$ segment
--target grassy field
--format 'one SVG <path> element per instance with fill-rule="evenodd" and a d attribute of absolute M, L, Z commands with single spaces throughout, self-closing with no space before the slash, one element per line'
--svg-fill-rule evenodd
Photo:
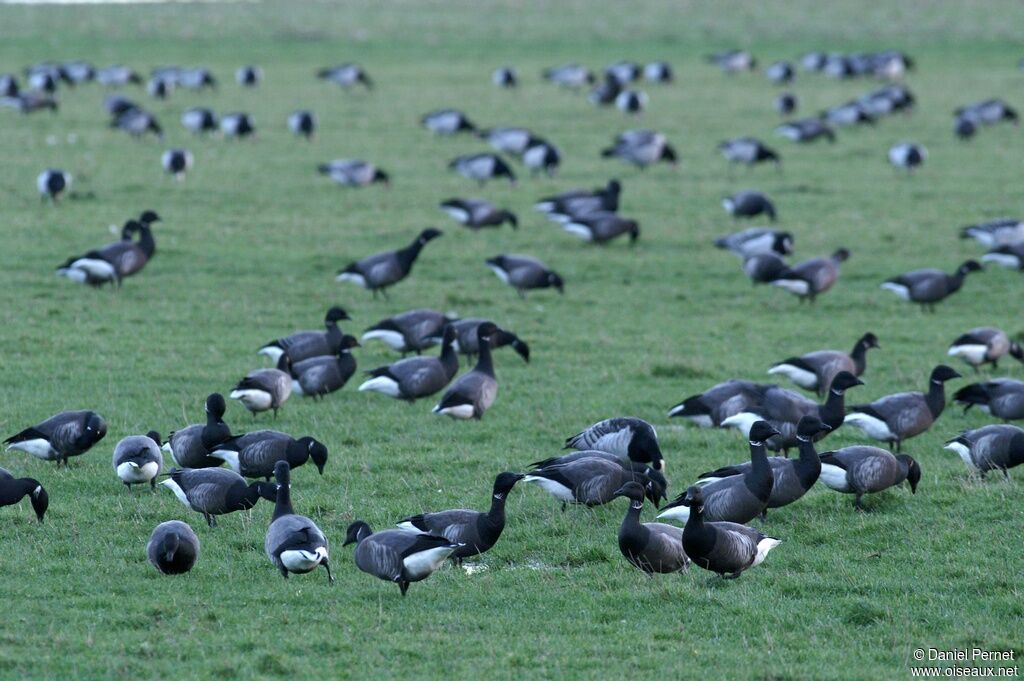
<path fill-rule="evenodd" d="M 14 452 L 0 453 L 0 465 L 43 482 L 52 497 L 46 525 L 36 525 L 27 503 L 0 511 L 0 678 L 184 677 L 201 678 L 906 678 L 914 649 L 980 647 L 1021 653 L 1024 492 L 1019 480 L 974 480 L 942 443 L 961 429 L 988 423 L 985 415 L 948 410 L 933 430 L 905 446 L 925 471 L 916 497 L 905 487 L 869 499 L 877 513 L 854 513 L 851 498 L 818 488 L 796 505 L 773 513 L 762 528 L 785 541 L 763 565 L 733 583 L 701 571 L 649 580 L 620 558 L 615 536 L 627 503 L 564 512 L 542 491 L 526 486 L 511 493 L 506 534 L 473 575 L 447 567 L 400 598 L 398 589 L 358 572 L 342 544 L 345 526 L 358 517 L 381 529 L 410 513 L 456 506 L 486 508 L 493 475 L 557 453 L 565 437 L 601 418 L 632 413 L 658 426 L 674 494 L 703 471 L 747 458 L 747 444 L 733 432 L 698 430 L 664 418 L 671 404 L 729 377 L 763 379 L 770 362 L 825 346 L 846 349 L 866 330 L 881 339 L 853 403 L 901 390 L 921 390 L 952 339 L 972 326 L 994 324 L 1021 338 L 1021 274 L 994 268 L 975 276 L 934 315 L 920 313 L 878 287 L 885 278 L 917 267 L 953 268 L 981 249 L 956 237 L 960 224 L 1022 213 L 1020 128 L 995 126 L 965 145 L 953 139 L 951 109 L 996 94 L 1024 105 L 1020 3 L 671 3 L 359 2 L 347 3 L 172 5 L 84 8 L 0 7 L 0 73 L 52 58 L 128 64 L 142 71 L 163 63 L 209 66 L 223 83 L 216 94 L 175 93 L 163 103 L 130 89 L 165 124 L 167 139 L 135 141 L 107 128 L 99 85 L 61 91 L 59 115 L 2 113 L 0 162 L 1 432 L 8 435 L 63 409 L 94 408 L 110 422 L 107 439 L 64 471 Z M 354 317 L 349 333 L 415 306 L 491 317 L 532 344 L 529 366 L 507 350 L 497 354 L 499 400 L 481 423 L 432 417 L 428 400 L 412 407 L 347 387 L 320 403 L 293 396 L 275 422 L 230 404 L 227 420 L 236 431 L 270 427 L 323 440 L 332 455 L 322 479 L 310 465 L 295 472 L 294 504 L 319 523 L 333 543 L 335 586 L 320 573 L 283 581 L 262 552 L 271 504 L 225 518 L 212 531 L 167 492 L 127 494 L 110 469 L 110 450 L 121 437 L 154 428 L 166 432 L 201 419 L 203 399 L 263 363 L 254 351 L 264 342 L 297 329 L 316 327 L 329 305 L 342 303 Z M 738 46 L 751 48 L 764 64 L 814 49 L 907 49 L 919 66 L 907 81 L 920 102 L 914 114 L 884 119 L 876 128 L 841 131 L 837 144 L 797 147 L 772 138 L 774 88 L 759 73 L 728 78 L 701 60 L 705 52 Z M 718 204 L 722 196 L 743 188 L 760 188 L 776 199 L 781 226 L 795 233 L 798 259 L 850 248 L 841 281 L 812 308 L 773 288 L 752 289 L 732 256 L 712 248 L 712 238 L 734 228 Z M 555 142 L 566 158 L 559 176 L 479 188 L 444 169 L 450 157 L 484 148 L 477 139 L 437 139 L 417 127 L 419 114 L 444 106 L 460 107 L 481 125 L 525 125 Z M 679 79 L 671 86 L 648 85 L 650 110 L 636 122 L 539 81 L 540 68 L 569 60 L 599 68 L 618 59 L 669 60 Z M 625 184 L 621 212 L 641 221 L 637 246 L 588 247 L 529 209 L 536 198 L 572 187 L 602 184 L 615 175 Z M 155 260 L 118 292 L 89 290 L 53 276 L 63 259 L 113 239 L 108 228 L 149 207 L 161 212 Z M 359 256 L 406 243 L 427 224 L 446 229 L 387 302 L 333 280 L 333 271 Z M 162 578 L 145 562 L 145 541 L 158 521 L 186 519 L 204 542 L 198 566 L 184 578 Z M 597 157 L 614 133 L 638 124 L 664 131 L 682 156 L 680 167 L 637 171 Z M 542 290 L 521 301 L 482 264 L 501 251 L 537 254 L 566 278 L 565 296 Z M 483 195 L 520 213 L 521 229 L 473 233 L 451 223 L 435 204 L 457 196 Z M 182 110 L 198 104 L 255 115 L 256 140 L 193 139 L 177 123 Z M 744 133 L 766 139 L 784 155 L 784 169 L 728 174 L 714 143 Z M 346 192 L 315 173 L 316 163 L 346 156 L 370 159 L 392 174 L 393 186 Z M 876 84 L 801 74 L 794 86 L 808 114 L 859 95 Z M 313 77 L 315 68 L 350 60 L 364 63 L 379 87 L 347 94 Z M 33 188 L 37 172 L 52 165 L 74 173 L 77 199 L 42 207 Z M 914 178 L 895 174 L 884 160 L 888 146 L 906 139 L 928 146 L 930 161 Z M 184 184 L 162 175 L 159 154 L 171 146 L 189 146 L 197 166 Z M 302 106 L 318 112 L 322 129 L 312 144 L 293 138 L 283 126 L 288 112 Z M 498 91 L 488 80 L 494 66 L 515 64 L 525 82 L 517 92 Z M 235 68 L 260 63 L 266 82 L 253 91 L 234 85 Z M 392 361 L 382 345 L 356 350 L 361 369 Z M 843 429 L 825 441 L 830 448 L 861 442 L 859 431 Z"/>

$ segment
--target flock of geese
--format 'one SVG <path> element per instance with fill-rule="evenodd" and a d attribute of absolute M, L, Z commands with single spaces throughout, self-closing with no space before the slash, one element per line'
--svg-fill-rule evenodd
<path fill-rule="evenodd" d="M 506 499 L 518 483 L 536 485 L 562 504 L 603 505 L 623 496 L 630 501 L 617 540 L 628 563 L 649 574 L 683 571 L 692 564 L 731 579 L 760 564 L 780 541 L 746 524 L 800 500 L 816 483 L 854 497 L 855 508 L 867 511 L 863 497 L 907 483 L 914 494 L 922 478 L 920 463 L 901 451 L 905 442 L 933 427 L 946 406 L 945 384 L 962 376 L 950 366 L 936 364 L 923 390 L 896 393 L 850 407 L 845 391 L 862 386 L 869 351 L 881 346 L 874 332 L 858 337 L 850 352 L 821 350 L 777 360 L 766 372 L 783 377 L 821 401 L 778 385 L 733 378 L 687 398 L 667 411 L 700 427 L 738 429 L 749 441 L 749 458 L 702 474 L 670 501 L 665 462 L 654 426 L 636 417 L 605 418 L 565 440 L 570 453 L 530 463 L 526 472 L 503 471 L 495 477 L 488 510 L 451 509 L 399 518 L 394 529 L 376 530 L 360 519 L 347 527 L 344 545 L 353 544 L 357 569 L 398 585 L 402 594 L 450 559 L 458 563 L 494 548 L 506 524 Z M 279 411 L 294 393 L 319 399 L 346 386 L 358 369 L 352 351 L 367 342 L 382 342 L 402 358 L 367 371 L 357 389 L 409 402 L 441 394 L 432 412 L 458 419 L 480 419 L 495 403 L 498 391 L 492 351 L 509 346 L 527 363 L 531 348 L 513 332 L 484 317 L 454 318 L 432 309 L 415 309 L 378 321 L 356 338 L 338 326 L 351 318 L 341 306 L 326 310 L 322 330 L 300 331 L 269 341 L 256 350 L 275 365 L 247 373 L 226 394 L 253 414 Z M 127 487 L 160 484 L 214 528 L 218 516 L 252 509 L 261 498 L 275 504 L 264 542 L 268 560 L 285 578 L 323 567 L 333 583 L 327 535 L 312 519 L 296 512 L 291 499 L 292 475 L 310 461 L 321 475 L 330 458 L 327 446 L 309 434 L 298 437 L 268 429 L 238 434 L 227 424 L 225 396 L 213 392 L 205 400 L 205 421 L 163 435 L 157 431 L 123 437 L 113 449 L 113 476 Z M 915 97 L 899 80 L 915 66 L 907 54 L 891 51 L 865 54 L 807 54 L 799 62 L 801 69 L 835 78 L 883 78 L 889 83 L 816 115 L 787 120 L 775 132 L 794 143 L 836 142 L 836 128 L 873 124 L 882 117 L 913 109 Z M 154 68 L 148 80 L 124 65 L 98 69 L 85 62 L 36 64 L 25 71 L 25 89 L 15 75 L 0 75 L 0 102 L 24 113 L 58 109 L 57 91 L 94 80 L 111 89 L 144 84 L 150 97 L 164 99 L 178 89 L 201 91 L 219 87 L 207 68 Z M 516 162 L 532 174 L 556 175 L 563 155 L 551 141 L 519 126 L 481 129 L 462 111 L 447 108 L 422 115 L 419 123 L 433 135 L 475 135 L 493 150 L 453 158 L 447 167 L 482 186 L 493 180 L 517 182 Z M 790 264 L 795 235 L 772 227 L 751 227 L 717 238 L 715 245 L 738 256 L 752 283 L 774 285 L 810 303 L 833 288 L 851 251 L 839 246 L 830 254 Z M 534 208 L 569 233 L 594 244 L 640 237 L 639 223 L 618 213 L 624 185 L 614 178 L 605 185 L 538 198 Z M 598 74 L 575 63 L 545 69 L 542 78 L 572 91 L 589 88 L 588 102 L 636 115 L 651 102 L 640 82 L 663 87 L 674 81 L 670 64 L 620 62 Z M 156 253 L 153 209 L 126 220 L 119 240 L 68 258 L 56 270 L 61 277 L 94 287 L 117 286 L 143 270 Z M 5 439 L 8 448 L 64 466 L 105 439 L 108 424 L 96 411 L 64 411 Z M 429 227 L 404 246 L 361 258 L 338 269 L 335 278 L 387 298 L 388 289 L 409 278 L 422 251 L 443 232 Z M 964 431 L 945 444 L 980 476 L 1024 464 L 1024 430 L 1005 423 Z M 890 277 L 881 287 L 930 311 L 983 266 L 970 259 L 950 274 L 938 269 L 920 269 Z M 150 562 L 166 575 L 188 572 L 199 560 L 200 539 L 188 524 L 173 519 L 154 528 L 146 549 Z M 994 378 L 959 388 L 953 401 L 1005 421 L 1024 419 L 1024 381 Z M 988 249 L 981 261 L 1024 270 L 1024 220 L 1004 219 L 964 227 L 961 234 Z M 483 263 L 520 296 L 550 287 L 564 293 L 565 280 L 542 261 L 530 255 L 497 254 Z M 680 159 L 664 133 L 637 128 L 617 135 L 598 155 L 643 168 Z M 953 341 L 946 353 L 975 368 L 1009 357 L 1024 361 L 1024 349 L 999 328 L 971 329 Z M 439 201 L 439 209 L 468 229 L 519 227 L 517 215 L 482 198 L 453 197 Z M 244 111 L 222 115 L 200 106 L 185 111 L 180 123 L 194 134 L 244 138 L 255 134 L 255 119 Z M 160 121 L 142 105 L 118 93 L 104 100 L 111 127 L 135 136 L 164 134 Z M 954 133 L 965 140 L 991 124 L 1017 121 L 1017 113 L 1001 99 L 966 104 L 954 111 Z M 339 185 L 358 188 L 391 181 L 389 173 L 366 159 L 338 159 L 314 165 L 317 172 Z M 38 480 L 0 470 L 0 507 L 28 499 L 40 523 L 49 507 L 49 493 Z M 760 139 L 744 136 L 723 141 L 717 148 L 729 165 L 782 164 L 782 155 Z M 761 191 L 747 190 L 723 198 L 722 206 L 732 218 L 778 220 L 776 203 Z M 354 63 L 320 69 L 315 76 L 346 89 L 375 87 L 365 69 Z M 36 178 L 39 196 L 56 204 L 73 186 L 70 172 L 47 168 Z M 847 424 L 889 449 L 862 444 L 819 453 L 820 440 Z M 908 141 L 888 150 L 890 164 L 911 173 L 927 160 L 927 149 Z M 729 74 L 757 70 L 757 59 L 742 50 L 713 54 L 708 60 Z M 195 163 L 188 149 L 167 149 L 160 158 L 164 171 L 182 180 Z M 319 124 L 314 111 L 296 110 L 285 121 L 290 133 L 312 140 Z M 776 61 L 763 71 L 770 81 L 784 87 L 797 76 L 794 64 Z M 521 81 L 516 69 L 505 65 L 491 74 L 495 86 L 514 89 Z M 801 106 L 794 93 L 783 92 L 773 101 L 776 112 L 792 118 Z M 259 87 L 263 70 L 245 65 L 234 76 L 241 87 Z M 660 510 L 659 518 L 679 523 L 640 522 L 647 500 Z M 460 354 L 473 366 L 459 376 Z M 165 471 L 164 451 L 176 465 Z M 422 354 L 439 345 L 439 355 Z"/>

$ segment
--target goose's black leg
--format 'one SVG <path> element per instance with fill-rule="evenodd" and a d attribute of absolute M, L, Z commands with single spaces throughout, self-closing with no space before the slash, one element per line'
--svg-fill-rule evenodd
<path fill-rule="evenodd" d="M 329 583 L 333 584 L 334 580 L 331 572 L 330 567 L 329 561 L 325 558 L 321 564 L 325 567 L 328 577 Z"/>

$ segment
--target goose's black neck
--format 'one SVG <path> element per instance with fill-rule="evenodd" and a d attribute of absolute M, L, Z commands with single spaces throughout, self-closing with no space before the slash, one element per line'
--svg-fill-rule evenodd
<path fill-rule="evenodd" d="M 479 357 L 476 366 L 474 370 L 485 374 L 491 377 L 495 377 L 492 358 L 492 353 L 490 341 L 490 337 L 480 338 Z"/>
<path fill-rule="evenodd" d="M 864 340 L 859 340 L 855 345 L 850 355 L 856 369 L 856 375 L 860 376 L 863 374 L 866 368 L 866 357 L 868 346 Z"/>
<path fill-rule="evenodd" d="M 282 476 L 277 476 L 277 488 L 275 509 L 271 520 L 275 520 L 283 516 L 295 514 L 292 504 L 290 494 L 290 475 L 284 475 Z"/>
<path fill-rule="evenodd" d="M 396 256 L 404 269 L 408 269 L 415 261 L 426 242 L 419 237 L 408 246 L 396 252 Z"/>
<path fill-rule="evenodd" d="M 802 486 L 807 489 L 817 481 L 821 471 L 821 461 L 812 440 L 803 436 L 798 436 L 798 445 L 799 457 L 795 465 L 795 469 Z"/>
<path fill-rule="evenodd" d="M 947 280 L 949 293 L 953 293 L 959 290 L 962 286 L 966 277 L 966 272 L 960 269 L 958 269 L 953 275 L 947 275 Z"/>
<path fill-rule="evenodd" d="M 21 478 L 4 481 L 0 481 L 0 506 L 12 505 L 18 502 L 26 496 L 31 494 L 36 488 L 40 486 L 39 482 L 31 478 Z"/>
<path fill-rule="evenodd" d="M 151 229 L 148 224 L 141 223 L 138 230 L 140 235 L 138 244 L 148 259 L 152 257 L 155 251 L 155 241 L 153 237 Z"/>
<path fill-rule="evenodd" d="M 340 346 L 342 341 L 343 335 L 338 325 L 336 320 L 325 321 L 327 343 L 332 352 L 336 352 Z"/>
<path fill-rule="evenodd" d="M 221 418 L 213 414 L 208 412 L 206 425 L 201 432 L 201 442 L 203 446 L 208 452 L 231 437 L 231 432 L 229 426 L 223 422 Z"/>
<path fill-rule="evenodd" d="M 845 390 L 830 389 L 828 395 L 824 404 L 818 408 L 820 420 L 834 430 L 840 426 L 844 421 L 845 401 Z"/>
<path fill-rule="evenodd" d="M 934 419 L 939 417 L 943 411 L 945 406 L 944 382 L 931 379 L 928 392 L 925 399 L 929 411 Z"/>
<path fill-rule="evenodd" d="M 440 355 L 439 360 L 446 374 L 451 378 L 457 372 L 459 365 L 459 361 L 458 356 L 453 347 L 453 343 L 449 342 L 443 344 L 442 350 Z"/>

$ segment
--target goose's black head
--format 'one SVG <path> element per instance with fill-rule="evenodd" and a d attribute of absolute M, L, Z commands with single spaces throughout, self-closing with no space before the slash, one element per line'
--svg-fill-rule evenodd
<path fill-rule="evenodd" d="M 372 183 L 381 183 L 386 186 L 390 186 L 390 176 L 385 172 L 377 168 L 372 179 Z"/>
<path fill-rule="evenodd" d="M 778 153 L 771 149 L 763 148 L 759 151 L 758 155 L 761 160 L 770 161 L 774 162 L 777 165 L 781 164 L 781 158 Z"/>
<path fill-rule="evenodd" d="M 859 343 L 863 344 L 865 348 L 880 348 L 878 340 L 874 333 L 868 332 L 863 335 L 859 340 Z"/>
<path fill-rule="evenodd" d="M 781 255 L 787 255 L 793 252 L 794 239 L 792 234 L 789 232 L 784 231 L 775 233 L 775 239 L 772 247 L 773 251 Z"/>
<path fill-rule="evenodd" d="M 351 318 L 345 309 L 339 306 L 332 306 L 326 313 L 324 320 L 325 323 L 334 323 L 345 320 L 351 320 Z"/>
<path fill-rule="evenodd" d="M 1015 342 L 1011 342 L 1009 352 L 1011 356 L 1020 361 L 1024 362 L 1024 350 L 1019 343 Z"/>
<path fill-rule="evenodd" d="M 107 425 L 104 419 L 98 414 L 94 412 L 90 412 L 85 423 L 85 428 L 82 437 L 87 447 L 91 446 L 104 438 L 107 432 Z"/>
<path fill-rule="evenodd" d="M 688 488 L 684 499 L 691 510 L 691 515 L 695 514 L 699 514 L 703 512 L 704 498 L 702 488 L 695 485 Z"/>
<path fill-rule="evenodd" d="M 259 498 L 272 502 L 276 502 L 278 493 L 279 485 L 275 483 L 262 481 L 250 483 L 249 489 L 255 492 Z M 245 509 L 251 508 L 254 506 L 257 499 L 256 498 L 248 500 Z"/>
<path fill-rule="evenodd" d="M 831 258 L 838 262 L 845 262 L 850 256 L 850 251 L 845 248 L 839 248 L 832 254 Z"/>
<path fill-rule="evenodd" d="M 488 321 L 480 324 L 477 328 L 477 335 L 478 341 L 481 347 L 484 345 L 489 343 L 491 337 L 498 331 L 498 327 L 493 323 Z"/>
<path fill-rule="evenodd" d="M 287 461 L 280 460 L 276 463 L 274 469 L 275 480 L 276 480 L 278 486 L 286 486 L 290 484 L 290 466 Z"/>
<path fill-rule="evenodd" d="M 342 336 L 341 342 L 339 346 L 339 354 L 342 354 L 356 347 L 361 347 L 361 345 L 354 336 L 346 334 Z"/>
<path fill-rule="evenodd" d="M 453 343 L 456 337 L 456 331 L 455 327 L 451 324 L 446 324 L 443 331 L 442 342 L 442 347 L 446 347 Z"/>
<path fill-rule="evenodd" d="M 659 508 L 661 501 L 665 499 L 668 486 L 668 482 L 663 473 L 648 466 L 642 466 L 643 484 L 647 498 L 654 504 L 655 508 Z"/>
<path fill-rule="evenodd" d="M 618 196 L 621 191 L 621 184 L 619 180 L 613 178 L 607 183 L 605 191 L 609 194 L 614 196 Z"/>
<path fill-rule="evenodd" d="M 659 160 L 675 164 L 678 162 L 678 157 L 676 151 L 671 145 L 665 144 L 661 152 Z"/>
<path fill-rule="evenodd" d="M 984 269 L 981 264 L 974 260 L 967 260 L 957 270 L 958 274 L 965 276 L 969 273 L 981 271 Z"/>
<path fill-rule="evenodd" d="M 910 486 L 912 493 L 916 495 L 916 489 L 919 483 L 921 476 L 921 469 L 918 463 L 910 455 L 898 455 L 896 458 L 903 464 L 907 465 L 907 480 Z"/>
<path fill-rule="evenodd" d="M 122 240 L 130 240 L 134 234 L 141 231 L 143 227 L 143 224 L 135 220 L 128 220 L 124 225 L 122 229 L 121 236 Z"/>
<path fill-rule="evenodd" d="M 311 437 L 307 436 L 298 440 L 297 443 L 302 450 L 307 453 L 316 466 L 321 476 L 328 459 L 328 451 L 325 445 Z M 279 462 L 275 467 L 275 477 L 277 474 L 277 467 L 282 463 L 288 464 L 285 462 Z"/>
<path fill-rule="evenodd" d="M 432 227 L 426 229 L 421 232 L 418 238 L 419 243 L 423 245 L 430 241 L 443 235 L 442 231 Z"/>
<path fill-rule="evenodd" d="M 219 393 L 212 393 L 207 398 L 205 407 L 206 413 L 211 415 L 219 420 L 222 419 L 226 410 L 226 405 L 223 396 Z"/>
<path fill-rule="evenodd" d="M 157 213 L 150 209 L 141 213 L 138 221 L 150 225 L 155 222 L 162 220 Z"/>
<path fill-rule="evenodd" d="M 627 454 L 632 461 L 647 462 L 657 471 L 664 471 L 664 461 L 655 430 L 650 426 L 644 423 L 645 427 L 634 428 L 632 437 L 627 449 Z"/>
<path fill-rule="evenodd" d="M 801 417 L 797 425 L 797 436 L 809 440 L 813 440 L 818 434 L 829 432 L 832 428 L 823 422 L 816 416 L 809 415 Z"/>
<path fill-rule="evenodd" d="M 626 483 L 617 489 L 614 494 L 615 497 L 625 496 L 634 502 L 638 502 L 642 505 L 646 495 L 645 487 L 636 481 L 631 481 Z"/>
<path fill-rule="evenodd" d="M 495 498 L 502 499 L 511 491 L 518 481 L 522 480 L 525 475 L 511 472 L 502 472 L 495 478 L 493 489 L 493 495 Z"/>
<path fill-rule="evenodd" d="M 161 437 L 159 433 L 156 431 L 151 430 L 146 434 L 148 438 L 154 441 L 158 447 L 162 445 Z"/>
<path fill-rule="evenodd" d="M 37 517 L 38 522 L 43 523 L 45 514 L 48 508 L 49 502 L 48 492 L 40 485 L 37 485 L 30 494 L 30 499 L 33 510 Z"/>
<path fill-rule="evenodd" d="M 346 539 L 342 546 L 347 546 L 354 543 L 358 543 L 371 535 L 373 531 L 369 524 L 362 520 L 358 520 L 349 525 L 346 534 Z"/>
<path fill-rule="evenodd" d="M 963 377 L 962 375 L 950 367 L 945 365 L 939 365 L 934 368 L 929 379 L 934 383 L 943 383 L 950 380 Z"/>
<path fill-rule="evenodd" d="M 751 428 L 748 437 L 751 444 L 762 444 L 772 437 L 779 434 L 779 431 L 772 426 L 766 421 L 761 420 L 754 423 Z"/>
<path fill-rule="evenodd" d="M 865 384 L 861 380 L 848 371 L 842 371 L 836 375 L 833 379 L 830 389 L 833 392 L 840 395 L 849 388 Z"/>
<path fill-rule="evenodd" d="M 553 272 L 548 272 L 548 278 L 547 280 L 548 286 L 553 287 L 561 294 L 564 294 L 564 281 L 557 273 Z"/>

